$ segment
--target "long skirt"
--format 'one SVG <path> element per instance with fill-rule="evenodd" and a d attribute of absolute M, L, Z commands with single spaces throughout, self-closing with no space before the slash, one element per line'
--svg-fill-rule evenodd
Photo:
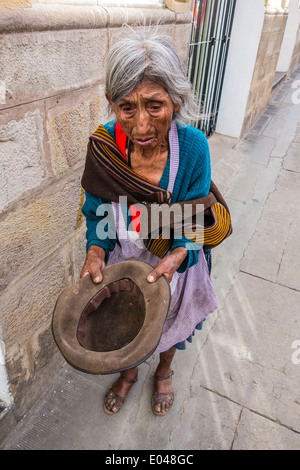
<path fill-rule="evenodd" d="M 157 353 L 164 352 L 175 346 L 179 349 L 183 348 L 182 342 L 189 340 L 191 336 L 197 328 L 201 328 L 201 324 L 208 315 L 216 310 L 218 304 L 215 292 L 211 281 L 208 264 L 206 260 L 210 258 L 208 254 L 206 259 L 203 250 L 200 250 L 198 263 L 181 273 L 175 272 L 172 280 L 170 284 L 171 292 L 171 299 L 168 314 L 164 324 L 160 341 L 155 352 Z M 145 248 L 143 241 L 139 239 L 136 232 L 127 231 L 120 206 L 116 203 L 112 203 L 113 207 L 118 238 L 119 242 L 109 256 L 108 265 L 131 259 L 137 259 L 145 262 L 154 267 L 157 265 L 160 259 Z"/>

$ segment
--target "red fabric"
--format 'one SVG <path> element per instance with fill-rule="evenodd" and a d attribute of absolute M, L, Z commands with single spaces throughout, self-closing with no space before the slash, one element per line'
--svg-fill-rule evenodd
<path fill-rule="evenodd" d="M 127 161 L 126 150 L 127 141 L 127 137 L 119 123 L 116 123 L 115 130 L 115 139 L 117 144 L 123 155 L 125 160 Z M 140 226 L 140 218 L 141 210 L 137 211 L 135 215 L 132 214 L 131 219 L 131 223 L 132 229 L 138 232 L 139 233 L 141 229 Z M 132 206 L 129 206 L 130 212 L 132 212 Z"/>
<path fill-rule="evenodd" d="M 117 144 L 123 155 L 125 159 L 126 160 L 127 160 L 126 155 L 126 151 L 127 137 L 123 130 L 122 129 L 121 125 L 118 123 L 116 123 L 115 130 L 115 139 Z"/>

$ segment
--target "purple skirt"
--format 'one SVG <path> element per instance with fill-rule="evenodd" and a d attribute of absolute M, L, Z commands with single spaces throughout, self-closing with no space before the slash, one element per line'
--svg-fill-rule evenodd
<path fill-rule="evenodd" d="M 204 320 L 197 324 L 193 333 L 184 341 L 179 342 L 173 346 L 178 350 L 185 350 L 186 348 L 186 341 L 187 341 L 192 344 L 192 339 L 195 334 L 196 330 L 201 331 L 203 327 Z M 204 248 L 203 250 L 206 261 L 208 266 L 209 274 L 211 275 L 212 262 L 211 251 L 210 249 L 206 249 Z"/>

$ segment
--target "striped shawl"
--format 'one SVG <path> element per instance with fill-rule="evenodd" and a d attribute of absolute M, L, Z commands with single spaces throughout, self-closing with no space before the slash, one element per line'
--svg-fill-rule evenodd
<path fill-rule="evenodd" d="M 84 189 L 95 196 L 114 202 L 119 202 L 120 196 L 126 196 L 128 205 L 141 204 L 147 207 L 148 225 L 152 229 L 144 243 L 147 249 L 154 254 L 162 258 L 171 248 L 174 238 L 174 232 L 198 244 L 211 248 L 217 246 L 232 233 L 230 213 L 225 201 L 213 181 L 208 196 L 202 198 L 170 204 L 171 194 L 141 177 L 131 169 L 116 142 L 101 124 L 96 131 L 90 138 L 82 181 L 82 185 Z M 157 204 L 168 204 L 170 216 L 169 227 L 158 226 L 155 230 L 153 223 L 152 211 L 157 209 Z M 184 214 L 184 207 L 188 203 L 192 218 L 184 221 L 182 216 L 178 219 L 171 207 L 180 205 L 182 215 Z M 204 211 L 204 225 L 197 225 L 197 214 Z M 165 239 L 166 231 L 172 235 Z"/>

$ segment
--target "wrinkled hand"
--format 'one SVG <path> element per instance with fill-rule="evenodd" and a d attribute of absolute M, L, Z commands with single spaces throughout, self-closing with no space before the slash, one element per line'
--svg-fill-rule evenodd
<path fill-rule="evenodd" d="M 88 249 L 84 265 L 80 275 L 80 279 L 90 274 L 92 278 L 94 283 L 98 283 L 102 282 L 103 277 L 101 271 L 106 265 L 105 260 L 105 251 L 100 247 L 95 245 L 91 245 Z"/>
<path fill-rule="evenodd" d="M 148 282 L 154 282 L 163 275 L 164 275 L 170 283 L 172 279 L 174 274 L 181 264 L 187 255 L 188 252 L 186 248 L 182 247 L 179 247 L 173 250 L 171 254 L 162 259 L 156 266 L 153 271 L 149 274 L 147 278 Z"/>

